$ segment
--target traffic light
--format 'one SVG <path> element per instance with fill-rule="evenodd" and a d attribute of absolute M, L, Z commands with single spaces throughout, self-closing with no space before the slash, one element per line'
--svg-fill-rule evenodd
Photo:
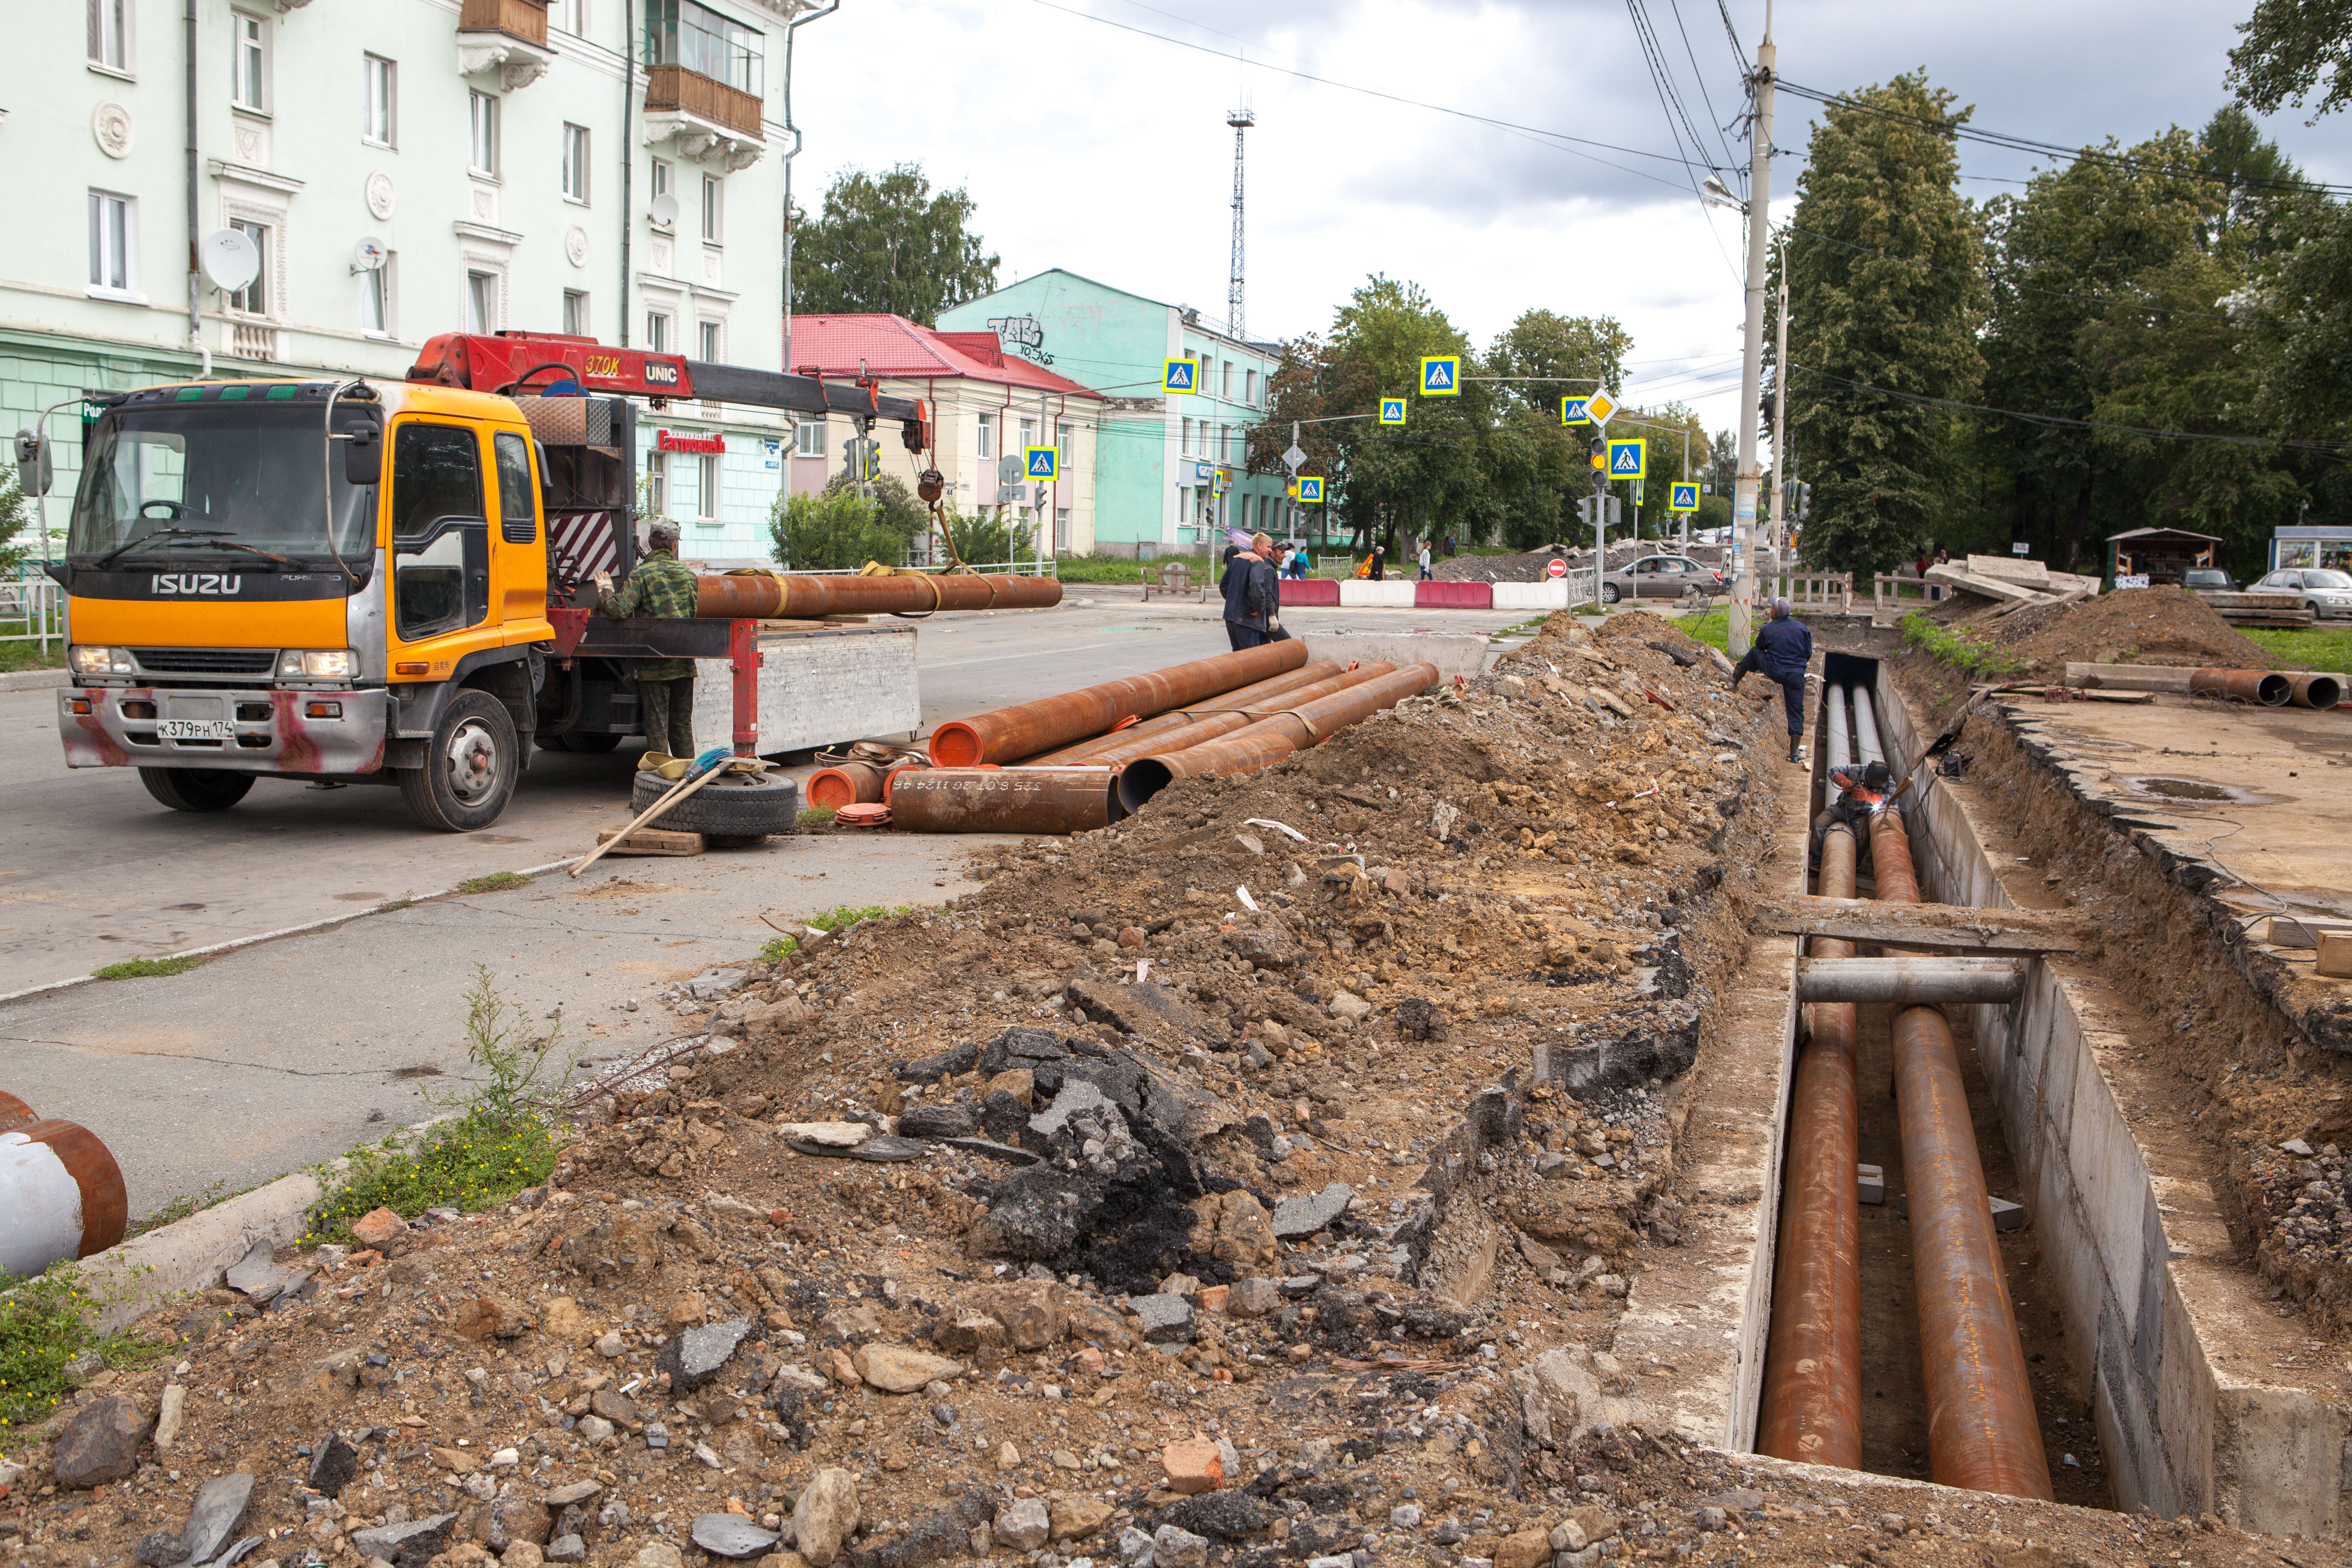
<path fill-rule="evenodd" d="M 1809 483 L 1801 483 L 1797 486 L 1798 493 L 1798 503 L 1795 513 L 1799 521 L 1808 521 L 1810 514 L 1810 501 L 1811 487 Z"/>
<path fill-rule="evenodd" d="M 854 437 L 844 442 L 845 465 L 848 472 L 861 481 L 869 481 L 880 476 L 879 443 L 870 438 Z"/>
<path fill-rule="evenodd" d="M 1605 436 L 1596 433 L 1590 440 L 1588 445 L 1591 465 L 1593 468 L 1605 474 L 1608 462 L 1608 447 Z"/>

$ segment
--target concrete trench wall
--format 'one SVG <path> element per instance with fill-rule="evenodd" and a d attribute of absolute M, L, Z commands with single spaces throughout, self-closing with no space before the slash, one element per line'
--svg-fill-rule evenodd
<path fill-rule="evenodd" d="M 2174 1517 L 2209 1510 L 2239 1528 L 2320 1539 L 2341 1534 L 2352 1521 L 2346 1488 L 2352 1479 L 2352 1413 L 2319 1393 L 2250 1374 L 2218 1359 L 2225 1344 L 2244 1354 L 2250 1332 L 2268 1344 L 2292 1338 L 2293 1324 L 2279 1324 L 2259 1275 L 2240 1265 L 2210 1184 L 2178 1156 L 2152 1156 L 2135 1137 L 2102 1059 L 2133 1047 L 2127 1037 L 2101 1026 L 2093 976 L 2055 957 L 2029 964 L 2025 994 L 2015 1003 L 1969 1008 L 1979 1054 L 2065 1313 L 2065 1351 L 2092 1403 L 2118 1505 Z M 1999 909 L 2014 906 L 1959 797 L 1947 787 L 1906 796 L 1906 820 L 1924 891 L 1938 902 Z M 1916 752 L 1919 729 L 1883 664 L 1874 701 L 1890 760 Z"/>

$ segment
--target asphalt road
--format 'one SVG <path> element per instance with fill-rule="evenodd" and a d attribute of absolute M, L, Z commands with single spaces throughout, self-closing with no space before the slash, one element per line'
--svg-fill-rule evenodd
<path fill-rule="evenodd" d="M 623 816 L 633 757 L 539 752 L 506 817 L 483 834 L 441 835 L 416 826 L 393 790 L 373 785 L 328 790 L 264 780 L 236 809 L 211 816 L 172 813 L 151 800 L 131 770 L 67 770 L 59 751 L 51 690 L 0 692 L 0 783 L 16 805 L 0 822 L 0 1087 L 100 1133 L 126 1170 L 134 1215 L 211 1187 L 239 1191 L 433 1113 L 430 1093 L 464 1073 L 465 992 L 484 964 L 502 994 L 535 1021 L 562 1006 L 568 1048 L 604 1058 L 677 1033 L 667 1009 L 625 1005 L 716 963 L 738 962 L 774 933 L 762 914 L 790 921 L 838 906 L 939 902 L 974 888 L 961 868 L 996 840 L 904 836 L 797 837 L 692 859 L 604 860 L 576 884 L 557 872 L 509 891 L 447 897 L 461 880 L 501 870 L 530 870 L 578 854 Z M 1222 651 L 1227 647 L 1216 605 L 1171 604 L 1077 587 L 1061 608 L 929 620 L 917 636 L 925 724 Z M 1524 618 L 1507 612 L 1289 612 L 1298 635 L 1331 629 L 1494 631 Z M 218 943 L 244 944 L 176 977 L 88 983 L 91 970 L 129 957 L 178 953 Z"/>

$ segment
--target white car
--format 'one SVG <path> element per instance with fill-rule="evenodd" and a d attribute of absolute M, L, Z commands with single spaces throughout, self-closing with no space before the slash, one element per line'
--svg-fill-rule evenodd
<path fill-rule="evenodd" d="M 2316 618 L 2352 618 L 2352 574 L 2331 569 L 2302 568 L 2273 571 L 2251 586 L 2250 593 L 2300 593 Z"/>

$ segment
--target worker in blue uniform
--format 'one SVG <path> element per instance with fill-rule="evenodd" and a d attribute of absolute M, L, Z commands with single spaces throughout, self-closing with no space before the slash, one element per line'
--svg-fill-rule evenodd
<path fill-rule="evenodd" d="M 1757 632 L 1753 644 L 1735 668 L 1731 684 L 1735 692 L 1743 676 L 1754 670 L 1780 685 L 1783 691 L 1790 740 L 1788 762 L 1800 764 L 1803 759 L 1802 739 L 1805 730 L 1804 696 L 1806 669 L 1813 650 L 1809 628 L 1791 616 L 1790 602 L 1782 596 L 1771 600 L 1769 618 Z"/>

